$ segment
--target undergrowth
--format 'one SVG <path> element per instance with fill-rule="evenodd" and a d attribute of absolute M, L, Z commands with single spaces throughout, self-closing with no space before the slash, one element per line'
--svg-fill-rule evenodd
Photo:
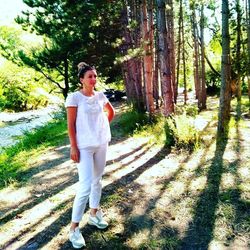
<path fill-rule="evenodd" d="M 50 147 L 56 146 L 65 141 L 65 138 L 67 133 L 66 126 L 66 122 L 64 118 L 55 117 L 55 118 L 44 126 L 35 129 L 31 131 L 26 131 L 17 144 L 14 145 L 7 148 L 0 153 L 0 189 L 10 184 L 14 184 L 21 181 L 25 180 L 25 176 L 22 175 L 23 171 L 30 167 L 28 163 L 30 159 L 36 157 L 38 153 Z"/>

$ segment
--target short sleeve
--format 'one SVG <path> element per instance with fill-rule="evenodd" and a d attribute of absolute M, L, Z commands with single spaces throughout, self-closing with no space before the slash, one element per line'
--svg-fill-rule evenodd
<path fill-rule="evenodd" d="M 78 105 L 77 99 L 75 93 L 72 93 L 68 95 L 65 102 L 65 106 L 66 108 L 69 107 L 77 107 Z"/>
<path fill-rule="evenodd" d="M 103 105 L 106 105 L 109 101 L 105 94 L 102 92 L 100 92 L 101 100 L 103 101 Z"/>

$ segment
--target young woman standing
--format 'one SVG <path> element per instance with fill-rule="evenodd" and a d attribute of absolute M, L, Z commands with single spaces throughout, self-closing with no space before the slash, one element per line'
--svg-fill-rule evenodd
<path fill-rule="evenodd" d="M 114 109 L 104 94 L 94 90 L 96 83 L 97 74 L 95 68 L 88 65 L 82 62 L 78 66 L 78 76 L 82 87 L 80 90 L 70 94 L 67 98 L 65 104 L 67 111 L 68 132 L 71 146 L 70 151 L 70 156 L 72 160 L 78 163 L 79 186 L 74 200 L 72 212 L 72 219 L 69 238 L 74 248 L 80 248 L 85 246 L 85 241 L 79 229 L 79 223 L 82 219 L 87 202 L 89 199 L 90 214 L 88 223 L 102 229 L 106 228 L 108 224 L 103 218 L 102 212 L 99 206 L 102 190 L 101 181 L 106 163 L 106 153 L 109 142 L 111 138 L 110 128 L 109 124 L 114 116 Z"/>

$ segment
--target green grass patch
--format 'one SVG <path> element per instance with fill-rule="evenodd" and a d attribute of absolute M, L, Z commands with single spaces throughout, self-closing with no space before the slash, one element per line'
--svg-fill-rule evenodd
<path fill-rule="evenodd" d="M 141 244 L 138 248 L 138 249 L 142 250 L 155 249 L 164 249 L 173 250 L 177 249 L 178 245 L 179 245 L 180 241 L 177 237 L 173 236 L 169 236 L 165 238 L 160 238 L 156 239 L 150 238 L 145 242 Z"/>
<path fill-rule="evenodd" d="M 0 188 L 6 187 L 7 185 L 25 181 L 27 176 L 22 173 L 30 167 L 29 162 L 40 154 L 41 152 L 50 147 L 56 146 L 65 141 L 67 133 L 66 119 L 60 118 L 54 119 L 44 126 L 25 133 L 20 139 L 18 143 L 5 149 L 4 151 L 0 153 Z"/>
<path fill-rule="evenodd" d="M 142 113 L 135 110 L 131 107 L 118 117 L 111 123 L 111 127 L 112 133 L 114 137 L 126 136 L 130 136 L 134 134 L 137 131 L 141 131 L 144 127 L 145 125 L 150 123 L 151 121 L 149 117 L 146 113 Z"/>
<path fill-rule="evenodd" d="M 199 145 L 200 138 L 199 131 L 195 128 L 194 123 L 194 118 L 190 116 L 185 113 L 183 113 L 183 114 L 170 117 L 166 119 L 165 125 L 164 129 L 165 129 L 166 140 L 165 144 L 167 145 L 165 146 L 175 146 L 178 148 L 185 148 L 189 150 L 193 150 L 193 149 L 198 147 Z"/>

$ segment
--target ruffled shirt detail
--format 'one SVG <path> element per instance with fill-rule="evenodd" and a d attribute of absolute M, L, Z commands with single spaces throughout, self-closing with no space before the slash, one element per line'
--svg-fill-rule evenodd
<path fill-rule="evenodd" d="M 68 95 L 65 103 L 65 107 L 77 107 L 76 128 L 76 134 L 77 144 L 79 149 L 84 148 L 91 146 L 98 146 L 106 143 L 111 140 L 111 135 L 109 123 L 107 116 L 103 110 L 104 106 L 108 101 L 107 97 L 101 92 L 95 92 L 95 95 L 90 97 L 85 96 L 80 92 L 78 91 Z"/>

